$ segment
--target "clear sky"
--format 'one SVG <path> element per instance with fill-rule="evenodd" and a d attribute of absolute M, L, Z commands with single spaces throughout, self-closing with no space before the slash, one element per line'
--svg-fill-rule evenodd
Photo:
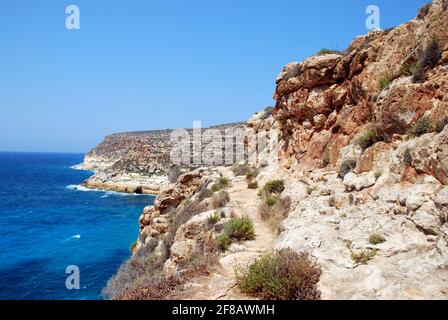
<path fill-rule="evenodd" d="M 245 120 L 255 112 L 275 103 L 272 99 L 277 74 L 286 63 L 301 60 L 312 55 L 322 48 L 345 49 L 354 37 L 367 32 L 365 8 L 370 4 L 378 5 L 381 10 L 381 27 L 385 28 L 400 24 L 415 17 L 418 9 L 427 0 L 315 0 L 311 1 L 291 0 L 178 0 L 0 0 L 0 150 L 25 151 L 85 152 L 100 142 L 105 135 L 116 132 L 168 128 L 192 127 L 192 120 L 200 120 L 206 125 Z M 65 27 L 65 8 L 72 4 L 78 5 L 81 12 L 81 29 L 69 31 Z"/>

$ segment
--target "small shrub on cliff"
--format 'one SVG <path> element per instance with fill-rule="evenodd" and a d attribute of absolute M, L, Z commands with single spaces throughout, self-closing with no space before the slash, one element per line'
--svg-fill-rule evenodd
<path fill-rule="evenodd" d="M 317 187 L 314 187 L 308 186 L 306 190 L 308 195 L 311 195 L 315 190 L 316 192 Z"/>
<path fill-rule="evenodd" d="M 271 226 L 276 229 L 281 222 L 286 218 L 288 214 L 291 210 L 291 197 L 285 197 L 279 199 L 275 204 L 271 206 L 264 202 L 260 204 L 259 209 L 258 207 L 258 212 L 263 221 L 268 221 Z"/>
<path fill-rule="evenodd" d="M 413 159 L 411 151 L 409 148 L 406 148 L 403 153 L 402 159 L 403 157 L 403 163 L 408 166 L 411 166 L 412 164 Z"/>
<path fill-rule="evenodd" d="M 283 180 L 272 180 L 268 182 L 267 182 L 263 188 L 263 191 L 267 194 L 279 194 L 283 192 L 285 188 Z"/>
<path fill-rule="evenodd" d="M 202 188 L 204 189 L 201 189 L 198 195 L 198 200 L 199 202 L 204 200 L 205 199 L 209 198 L 213 196 L 214 192 L 206 187 Z"/>
<path fill-rule="evenodd" d="M 266 199 L 266 203 L 268 206 L 272 206 L 276 204 L 279 199 L 280 198 L 276 195 L 268 195 Z"/>
<path fill-rule="evenodd" d="M 222 190 L 222 186 L 218 183 L 217 183 L 213 185 L 211 189 L 213 193 L 214 192 L 220 192 L 218 191 Z"/>
<path fill-rule="evenodd" d="M 237 165 L 233 166 L 232 170 L 235 176 L 245 176 L 251 169 L 249 165 L 247 164 L 239 164 L 241 165 Z"/>
<path fill-rule="evenodd" d="M 362 264 L 367 265 L 369 261 L 370 261 L 373 259 L 377 252 L 377 250 L 363 250 L 365 251 L 358 252 L 356 253 L 352 251 L 351 254 L 351 258 L 354 262 L 358 264 Z"/>
<path fill-rule="evenodd" d="M 359 138 L 358 137 L 357 144 L 362 147 L 360 148 L 366 149 L 375 144 L 378 140 L 376 130 L 370 130 L 366 132 Z"/>
<path fill-rule="evenodd" d="M 217 239 L 217 243 L 219 247 L 222 251 L 226 251 L 230 246 L 232 242 L 232 240 L 228 234 L 224 232 L 220 234 L 220 235 Z"/>
<path fill-rule="evenodd" d="M 420 8 L 417 17 L 417 19 L 422 20 L 428 15 L 431 8 L 431 3 L 426 3 Z"/>
<path fill-rule="evenodd" d="M 218 181 L 218 182 L 222 187 L 226 187 L 229 186 L 230 182 L 228 178 L 226 177 L 220 177 Z"/>
<path fill-rule="evenodd" d="M 207 218 L 207 222 L 212 225 L 216 224 L 217 222 L 221 220 L 221 215 L 216 212 L 214 213 Z"/>
<path fill-rule="evenodd" d="M 406 133 L 410 136 L 417 136 L 417 137 L 427 133 L 431 132 L 431 125 L 429 120 L 428 117 L 424 116 L 419 119 Z"/>
<path fill-rule="evenodd" d="M 438 133 L 442 132 L 444 129 L 447 124 L 448 126 L 448 117 L 446 117 L 436 123 L 435 127 L 435 131 Z"/>
<path fill-rule="evenodd" d="M 378 234 L 374 233 L 370 235 L 368 241 L 369 239 L 369 243 L 373 245 L 377 245 L 385 242 L 387 240 L 382 236 Z"/>
<path fill-rule="evenodd" d="M 212 205 L 213 209 L 215 209 L 223 207 L 230 201 L 230 197 L 228 192 L 226 191 L 222 191 L 218 193 L 215 193 L 212 197 Z"/>
<path fill-rule="evenodd" d="M 330 155 L 327 151 L 327 154 L 326 152 L 322 160 L 322 166 L 325 167 L 327 167 L 331 162 Z"/>
<path fill-rule="evenodd" d="M 289 249 L 285 249 L 272 254 L 265 255 L 259 258 L 247 268 L 237 267 L 236 272 L 237 284 L 240 290 L 245 293 L 263 300 L 320 300 L 321 294 L 317 287 L 321 273 L 320 269 L 307 253 L 296 253 Z"/>
<path fill-rule="evenodd" d="M 403 76 L 412 76 L 415 74 L 419 67 L 419 63 L 418 62 L 410 63 L 405 62 L 401 65 L 400 70 L 400 75 Z"/>
<path fill-rule="evenodd" d="M 357 161 L 353 159 L 348 159 L 350 160 L 344 160 L 341 164 L 339 170 L 339 176 L 340 178 L 344 178 L 346 174 L 347 174 L 356 168 L 357 162 Z"/>
<path fill-rule="evenodd" d="M 255 179 L 258 175 L 259 173 L 257 169 L 251 169 L 246 173 L 245 177 L 246 175 L 246 180 L 250 182 L 251 181 Z"/>
<path fill-rule="evenodd" d="M 245 216 L 241 217 L 233 218 L 224 225 L 223 233 L 227 234 L 230 238 L 234 238 L 240 241 L 247 240 L 253 240 L 255 237 L 254 228 L 253 223 L 249 217 Z"/>
<path fill-rule="evenodd" d="M 415 68 L 413 71 L 413 82 L 421 82 L 425 80 L 425 69 L 428 67 L 433 67 L 437 64 L 441 57 L 441 52 L 439 42 L 435 39 L 431 39 L 427 45 L 421 50 L 419 54 L 419 58 Z"/>
<path fill-rule="evenodd" d="M 389 87 L 392 82 L 396 77 L 391 73 L 386 73 L 379 81 L 379 86 L 381 90 L 383 90 Z"/>
<path fill-rule="evenodd" d="M 248 188 L 251 189 L 257 189 L 258 187 L 258 183 L 255 181 L 250 181 L 252 182 L 248 182 Z"/>
<path fill-rule="evenodd" d="M 319 50 L 316 55 L 319 56 L 330 54 L 341 54 L 341 52 L 339 51 L 326 48 L 323 48 Z"/>

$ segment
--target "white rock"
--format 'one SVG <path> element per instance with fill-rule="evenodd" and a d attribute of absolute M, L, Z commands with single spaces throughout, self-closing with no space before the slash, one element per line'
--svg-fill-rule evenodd
<path fill-rule="evenodd" d="M 358 175 L 352 172 L 350 172 L 344 177 L 344 181 L 343 182 L 345 186 L 346 190 L 351 191 L 355 190 L 360 191 L 364 189 L 372 186 L 375 184 L 376 180 L 375 176 L 373 172 L 361 173 L 363 174 Z"/>

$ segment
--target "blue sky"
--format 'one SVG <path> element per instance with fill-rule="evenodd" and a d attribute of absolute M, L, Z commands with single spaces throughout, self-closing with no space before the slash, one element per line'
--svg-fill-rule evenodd
<path fill-rule="evenodd" d="M 191 127 L 193 120 L 200 120 L 206 125 L 245 120 L 254 112 L 274 103 L 272 96 L 275 86 L 275 78 L 283 66 L 290 61 L 300 61 L 324 47 L 344 50 L 354 37 L 365 33 L 366 6 L 373 3 L 381 8 L 381 28 L 397 25 L 415 17 L 418 9 L 427 0 L 318 0 L 310 1 L 288 0 L 203 0 L 199 1 L 135 0 L 69 0 L 0 0 L 0 150 L 27 151 L 85 152 L 102 140 L 105 135 L 116 132 L 168 128 Z M 65 8 L 72 4 L 78 5 L 81 12 L 81 30 L 68 31 L 65 27 Z"/>

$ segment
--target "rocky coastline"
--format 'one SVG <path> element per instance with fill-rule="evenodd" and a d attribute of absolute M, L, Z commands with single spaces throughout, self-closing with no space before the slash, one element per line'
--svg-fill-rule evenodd
<path fill-rule="evenodd" d="M 106 295 L 113 299 L 251 299 L 264 297 L 244 290 L 234 271 L 240 263 L 249 265 L 265 254 L 287 250 L 311 255 L 321 270 L 312 298 L 335 299 L 448 299 L 448 94 L 448 1 L 436 0 L 420 10 L 416 18 L 393 29 L 373 32 L 355 39 L 346 51 L 320 54 L 301 62 L 292 62 L 285 66 L 276 80 L 275 107 L 256 114 L 243 125 L 244 130 L 257 132 L 270 131 L 279 139 L 257 147 L 257 164 L 238 163 L 233 166 L 209 166 L 185 168 L 171 180 L 138 180 L 143 172 L 162 176 L 167 174 L 168 144 L 160 145 L 160 132 L 130 141 L 128 136 L 107 137 L 103 144 L 86 157 L 85 167 L 99 170 L 86 184 L 93 187 L 116 188 L 130 192 L 158 192 L 154 205 L 145 208 L 139 220 L 140 234 L 132 248 L 133 255 L 106 287 Z M 245 238 L 229 234 L 229 225 L 249 218 L 255 231 Z M 269 212 L 281 212 L 281 216 L 265 218 Z M 152 271 L 141 272 L 145 267 L 150 259 Z M 260 151 L 269 148 L 271 158 Z M 129 174 L 140 170 L 138 178 Z M 134 183 L 131 187 L 120 182 Z M 265 193 L 271 187 L 274 193 Z"/>

